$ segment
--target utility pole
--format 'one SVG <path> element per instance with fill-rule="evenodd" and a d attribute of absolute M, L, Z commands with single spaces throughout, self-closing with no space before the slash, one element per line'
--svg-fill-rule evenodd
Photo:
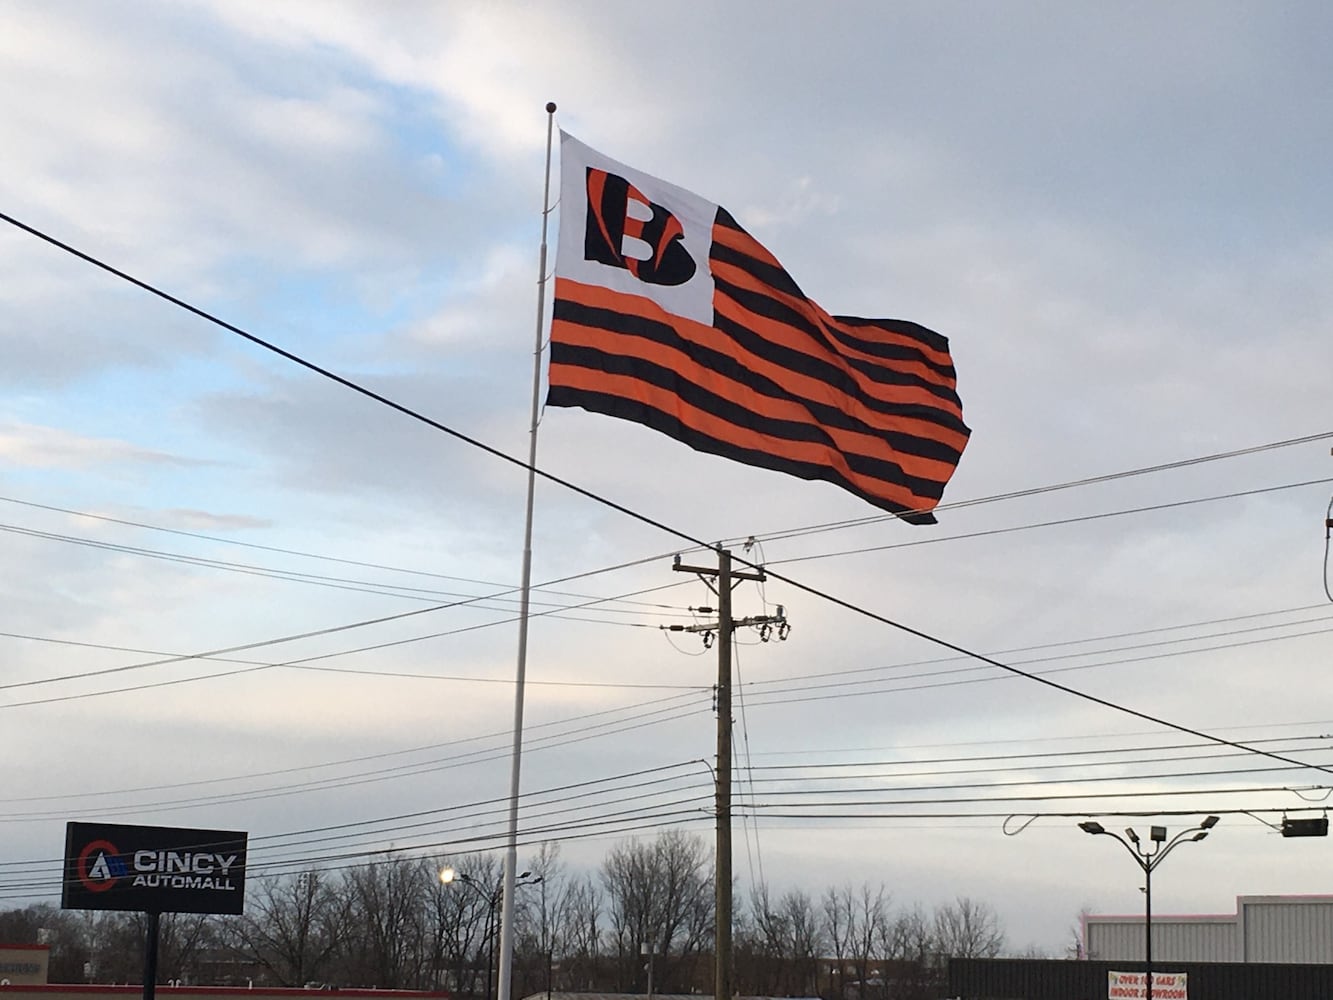
<path fill-rule="evenodd" d="M 737 627 L 758 626 L 765 642 L 775 625 L 779 639 L 785 640 L 790 630 L 783 609 L 778 605 L 776 615 L 734 619 L 732 615 L 732 591 L 736 582 L 744 580 L 762 582 L 766 580 L 765 572 L 740 572 L 732 570 L 732 553 L 719 545 L 716 549 L 718 568 L 684 565 L 678 555 L 673 564 L 673 571 L 696 573 L 716 595 L 718 602 L 716 623 L 687 626 L 671 626 L 669 630 L 702 633 L 706 649 L 715 637 L 718 653 L 718 676 L 716 688 L 717 738 L 715 773 L 716 870 L 715 875 L 715 1000 L 732 1000 L 732 912 L 731 769 L 731 701 L 732 637 Z M 711 614 L 712 608 L 696 608 L 699 613 Z"/>

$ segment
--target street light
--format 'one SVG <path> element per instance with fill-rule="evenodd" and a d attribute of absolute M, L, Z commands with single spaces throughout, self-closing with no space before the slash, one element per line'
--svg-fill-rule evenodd
<path fill-rule="evenodd" d="M 1149 830 L 1149 844 L 1146 848 L 1135 829 L 1126 828 L 1124 837 L 1106 829 L 1098 822 L 1091 820 L 1077 824 L 1084 832 L 1094 835 L 1107 835 L 1120 842 L 1143 871 L 1145 876 L 1145 999 L 1152 1000 L 1153 993 L 1152 926 L 1151 873 L 1179 843 L 1202 841 L 1219 821 L 1219 816 L 1209 815 L 1196 826 L 1178 833 L 1168 841 L 1166 826 L 1151 826 Z"/>
<path fill-rule="evenodd" d="M 461 883 L 476 893 L 487 905 L 486 939 L 487 949 L 486 998 L 492 1000 L 492 974 L 494 967 L 494 946 L 496 909 L 503 896 L 503 877 L 490 892 L 482 886 L 478 881 L 466 873 L 458 871 L 451 867 L 443 867 L 438 873 L 439 882 L 446 887 Z M 544 876 L 533 877 L 529 870 L 518 875 L 515 882 L 515 887 L 538 884 L 544 882 Z"/>

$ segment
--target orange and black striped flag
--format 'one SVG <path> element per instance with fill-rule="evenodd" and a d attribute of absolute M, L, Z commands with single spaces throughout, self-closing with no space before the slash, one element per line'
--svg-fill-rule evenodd
<path fill-rule="evenodd" d="M 946 337 L 910 321 L 832 316 L 806 297 L 783 267 L 719 205 L 608 158 L 561 132 L 561 216 L 555 277 L 548 405 L 576 407 L 645 424 L 698 450 L 810 480 L 826 480 L 914 523 L 928 523 L 968 439 Z"/>

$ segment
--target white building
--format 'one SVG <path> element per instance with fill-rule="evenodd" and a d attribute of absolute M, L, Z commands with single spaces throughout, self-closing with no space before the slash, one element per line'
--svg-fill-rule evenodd
<path fill-rule="evenodd" d="M 1153 962 L 1233 962 L 1333 964 L 1333 896 L 1238 896 L 1235 915 L 1152 915 Z M 1145 957 L 1144 914 L 1130 916 L 1086 915 L 1083 921 L 1084 954 L 1088 959 L 1114 961 L 1143 961 Z"/>

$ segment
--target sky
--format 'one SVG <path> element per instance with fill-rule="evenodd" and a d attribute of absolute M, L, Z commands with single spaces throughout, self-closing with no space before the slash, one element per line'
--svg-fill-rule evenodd
<path fill-rule="evenodd" d="M 538 453 L 536 486 L 519 855 L 553 838 L 571 869 L 592 871 L 613 845 L 678 824 L 709 839 L 715 648 L 662 626 L 703 623 L 714 600 L 698 578 L 671 568 L 715 558 L 684 539 L 717 543 L 787 579 L 737 586 L 737 615 L 788 614 L 789 639 L 738 635 L 735 714 L 737 898 L 762 881 L 775 891 L 883 884 L 898 909 L 970 897 L 995 907 L 1012 948 L 1064 954 L 1080 912 L 1138 912 L 1140 874 L 1116 844 L 1080 833 L 1078 820 L 1184 828 L 1211 812 L 1223 817 L 1207 841 L 1175 852 L 1154 881 L 1156 913 L 1232 913 L 1236 895 L 1333 892 L 1322 872 L 1329 842 L 1280 838 L 1281 816 L 1321 816 L 1333 766 L 1325 525 L 1333 483 L 1328 355 L 1333 267 L 1333 68 L 1324 52 L 1333 14 L 1324 3 L 773 3 L 594 4 L 0 0 L 0 213 L 454 431 L 448 434 L 303 368 L 11 224 L 0 225 L 0 664 L 0 907 L 55 900 L 65 822 L 85 820 L 248 831 L 255 870 L 346 864 L 383 849 L 461 852 L 499 848 L 509 778 L 547 117 L 600 152 L 722 204 L 832 313 L 913 319 L 949 337 L 971 438 L 933 526 L 907 526 L 838 489 L 696 453 L 643 427 L 567 408 L 542 411 Z M 1069 690 L 958 655 L 979 652 Z M 339 840 L 307 831 L 354 823 Z"/>

